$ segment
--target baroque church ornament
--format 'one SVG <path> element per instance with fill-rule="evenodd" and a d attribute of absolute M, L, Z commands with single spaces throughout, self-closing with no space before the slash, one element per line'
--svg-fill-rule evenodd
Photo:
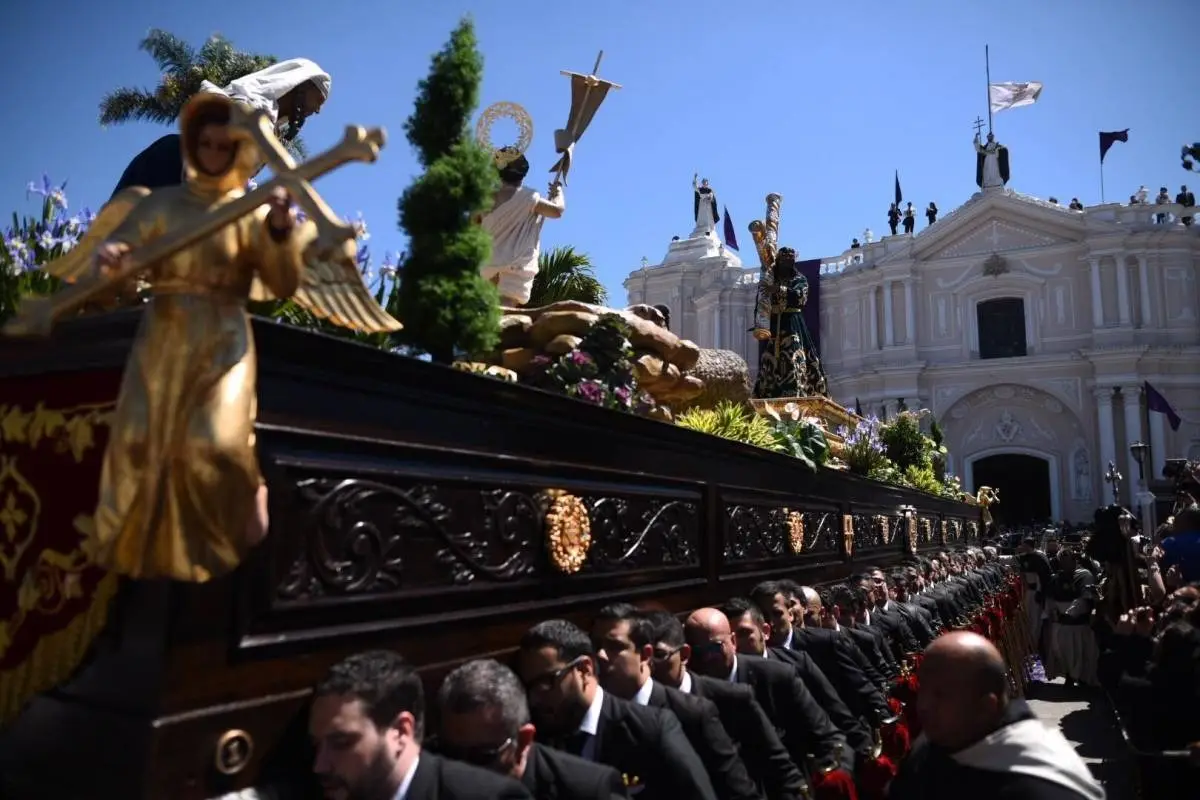
<path fill-rule="evenodd" d="M 997 278 L 1009 272 L 1010 268 L 1006 259 L 997 253 L 993 253 L 983 262 L 983 275 L 985 276 Z"/>

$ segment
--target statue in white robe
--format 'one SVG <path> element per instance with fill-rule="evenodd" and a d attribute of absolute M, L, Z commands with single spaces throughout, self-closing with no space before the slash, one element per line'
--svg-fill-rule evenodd
<path fill-rule="evenodd" d="M 1008 148 L 998 143 L 993 134 L 989 132 L 985 143 L 980 141 L 979 133 L 975 135 L 974 146 L 977 154 L 976 173 L 976 182 L 981 190 L 1004 188 L 1010 177 Z"/>
<path fill-rule="evenodd" d="M 538 272 L 541 230 L 545 218 L 560 218 L 566 208 L 561 184 L 557 181 L 551 184 L 548 196 L 544 197 L 532 189 L 521 185 L 530 165 L 524 156 L 519 156 L 500 168 L 501 187 L 496 196 L 492 210 L 481 218 L 480 223 L 493 239 L 493 250 L 489 262 L 481 268 L 481 275 L 498 287 L 502 305 L 509 307 L 521 306 L 529 301 L 534 280 Z"/>

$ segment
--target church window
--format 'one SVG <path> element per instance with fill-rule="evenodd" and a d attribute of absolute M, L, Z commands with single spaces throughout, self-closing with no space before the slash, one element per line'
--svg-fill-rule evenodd
<path fill-rule="evenodd" d="M 977 306 L 979 353 L 981 359 L 1021 357 L 1027 355 L 1026 329 L 1024 299 L 1018 298 L 999 298 L 980 302 Z"/>

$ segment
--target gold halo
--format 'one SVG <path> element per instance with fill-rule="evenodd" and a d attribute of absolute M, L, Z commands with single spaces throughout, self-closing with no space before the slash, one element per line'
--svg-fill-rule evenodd
<path fill-rule="evenodd" d="M 531 117 L 523 107 L 513 102 L 504 101 L 493 104 L 484 109 L 476 125 L 476 138 L 480 145 L 492 151 L 494 161 L 498 167 L 503 167 L 524 153 L 532 143 L 533 135 L 533 122 Z M 491 128 L 499 119 L 511 119 L 517 126 L 519 131 L 518 142 L 507 146 L 508 150 L 502 153 L 503 147 L 496 147 L 491 140 Z"/>

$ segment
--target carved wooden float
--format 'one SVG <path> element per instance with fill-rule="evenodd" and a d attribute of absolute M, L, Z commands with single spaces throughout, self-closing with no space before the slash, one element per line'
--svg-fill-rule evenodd
<path fill-rule="evenodd" d="M 272 534 L 232 576 L 199 585 L 115 581 L 87 564 L 52 585 L 43 605 L 26 611 L 23 638 L 0 652 L 0 680 L 9 698 L 25 699 L 36 682 L 29 666 L 54 662 L 65 674 L 10 714 L 0 737 L 0 767 L 9 797 L 203 798 L 305 768 L 302 713 L 309 688 L 334 660 L 366 647 L 396 647 L 434 680 L 465 658 L 504 654 L 531 623 L 553 615 L 586 619 L 602 603 L 630 599 L 681 611 L 725 599 L 763 578 L 787 576 L 813 584 L 843 577 L 858 565 L 893 563 L 907 551 L 977 538 L 977 509 L 827 470 L 812 474 L 786 456 L 258 319 L 254 326 L 260 356 L 258 448 L 271 491 Z M 105 421 L 139 314 L 126 311 L 66 323 L 49 343 L 0 343 L 0 462 L 21 468 L 40 516 L 0 542 L 13 575 L 31 574 L 42 550 L 78 550 L 93 502 Z M 0 583 L 0 623 L 21 606 L 19 578 Z M 0 502 L 14 477 L 0 468 Z M 108 625 L 79 660 L 107 611 Z"/>

